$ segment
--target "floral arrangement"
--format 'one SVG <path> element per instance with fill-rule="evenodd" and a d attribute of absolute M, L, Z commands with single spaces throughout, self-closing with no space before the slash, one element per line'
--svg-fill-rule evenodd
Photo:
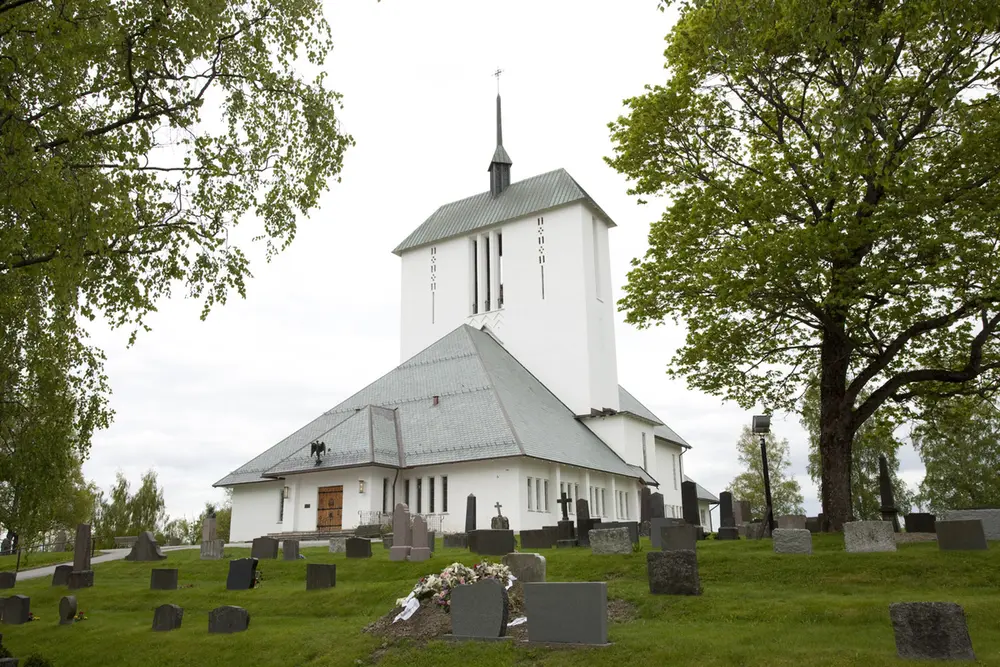
<path fill-rule="evenodd" d="M 506 565 L 485 560 L 472 568 L 460 563 L 453 563 L 445 568 L 440 574 L 433 574 L 422 577 L 414 587 L 409 596 L 396 601 L 397 606 L 404 607 L 411 598 L 418 600 L 430 599 L 435 604 L 441 607 L 446 611 L 450 611 L 450 598 L 452 590 L 460 585 L 470 584 L 485 578 L 495 579 L 506 588 L 510 584 L 511 574 L 509 569 Z"/>
<path fill-rule="evenodd" d="M 88 618 L 83 611 L 79 611 L 75 617 L 74 616 L 74 620 L 78 622 L 87 620 Z"/>

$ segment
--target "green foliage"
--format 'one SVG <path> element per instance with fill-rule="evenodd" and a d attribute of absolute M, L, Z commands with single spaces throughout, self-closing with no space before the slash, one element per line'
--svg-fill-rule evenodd
<path fill-rule="evenodd" d="M 750 502 L 752 516 L 761 519 L 766 515 L 766 499 L 759 440 L 759 436 L 752 433 L 750 428 L 745 426 L 737 443 L 737 460 L 744 471 L 735 477 L 730 484 L 728 490 L 733 493 L 734 500 L 746 500 Z M 788 475 L 791 464 L 789 457 L 789 444 L 787 439 L 779 441 L 772 432 L 765 436 L 765 443 L 768 459 L 774 516 L 803 513 L 803 499 L 800 486 L 796 480 Z"/>
<path fill-rule="evenodd" d="M 915 426 L 911 435 L 913 443 L 925 464 L 926 476 L 920 485 L 917 501 L 934 512 L 949 509 L 984 507 L 1000 507 L 1000 415 L 994 402 L 974 397 L 969 397 L 939 403 L 926 414 L 924 421 Z"/>
<path fill-rule="evenodd" d="M 1000 102 L 998 91 L 1000 3 L 967 0 L 939 3 L 790 0 L 690 0 L 677 3 L 680 18 L 666 39 L 666 81 L 627 101 L 628 113 L 610 125 L 615 152 L 609 164 L 633 180 L 632 194 L 664 197 L 668 208 L 650 228 L 648 253 L 634 261 L 620 305 L 628 322 L 644 327 L 683 318 L 688 334 L 667 372 L 686 378 L 691 386 L 751 406 L 793 409 L 811 373 L 820 374 L 823 471 L 838 520 L 849 514 L 851 439 L 876 411 L 917 399 L 996 389 L 1000 378 L 1000 266 L 995 259 L 1000 236 Z"/>
<path fill-rule="evenodd" d="M 51 661 L 37 654 L 33 654 L 23 661 L 24 667 L 54 667 Z"/>
<path fill-rule="evenodd" d="M 115 483 L 106 499 L 102 493 L 99 497 L 99 510 L 95 518 L 92 532 L 95 545 L 100 548 L 110 548 L 114 546 L 114 537 L 135 536 L 145 531 L 163 534 L 161 530 L 166 520 L 164 509 L 165 505 L 162 488 L 157 486 L 157 479 L 155 471 L 149 470 L 141 477 L 140 486 L 134 494 L 130 494 L 130 484 L 121 472 L 117 473 Z"/>

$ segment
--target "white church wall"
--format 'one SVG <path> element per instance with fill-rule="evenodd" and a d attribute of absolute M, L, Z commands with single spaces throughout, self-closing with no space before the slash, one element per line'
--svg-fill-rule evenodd
<path fill-rule="evenodd" d="M 279 481 L 238 485 L 233 487 L 232 505 L 233 509 L 230 530 L 230 542 L 250 541 L 254 538 L 283 531 L 283 521 L 279 522 L 284 484 Z M 288 502 L 284 503 L 287 513 Z"/>
<path fill-rule="evenodd" d="M 626 432 L 625 415 L 614 415 L 603 417 L 592 417 L 581 420 L 584 424 L 614 451 L 619 456 L 626 460 Z"/>

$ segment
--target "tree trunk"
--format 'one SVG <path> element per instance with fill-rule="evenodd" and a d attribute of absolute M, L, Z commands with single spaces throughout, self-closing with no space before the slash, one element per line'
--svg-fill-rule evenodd
<path fill-rule="evenodd" d="M 847 340 L 837 332 L 826 331 L 821 346 L 820 389 L 820 447 L 822 498 L 823 511 L 833 530 L 839 531 L 852 515 L 851 472 L 851 451 L 853 438 L 852 421 L 853 402 L 847 397 L 847 377 L 850 355 L 850 346 Z"/>

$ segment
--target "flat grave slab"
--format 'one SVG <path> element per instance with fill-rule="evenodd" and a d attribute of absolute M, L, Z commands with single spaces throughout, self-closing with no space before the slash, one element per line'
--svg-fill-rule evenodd
<path fill-rule="evenodd" d="M 898 656 L 903 659 L 920 660 L 975 660 L 971 639 L 968 630 L 963 608 L 957 604 L 944 602 L 911 602 L 890 604 L 889 610 Z"/>
<path fill-rule="evenodd" d="M 850 553 L 893 552 L 897 551 L 894 531 L 892 523 L 884 521 L 856 521 L 844 523 L 844 530 L 845 550 Z"/>
<path fill-rule="evenodd" d="M 773 548 L 775 553 L 784 554 L 812 554 L 812 533 L 807 529 L 785 529 L 777 528 L 773 533 Z"/>
<path fill-rule="evenodd" d="M 982 521 L 978 519 L 969 519 L 965 520 L 942 520 L 936 522 L 937 541 L 941 551 L 977 550 L 988 550 L 988 545 Z"/>

